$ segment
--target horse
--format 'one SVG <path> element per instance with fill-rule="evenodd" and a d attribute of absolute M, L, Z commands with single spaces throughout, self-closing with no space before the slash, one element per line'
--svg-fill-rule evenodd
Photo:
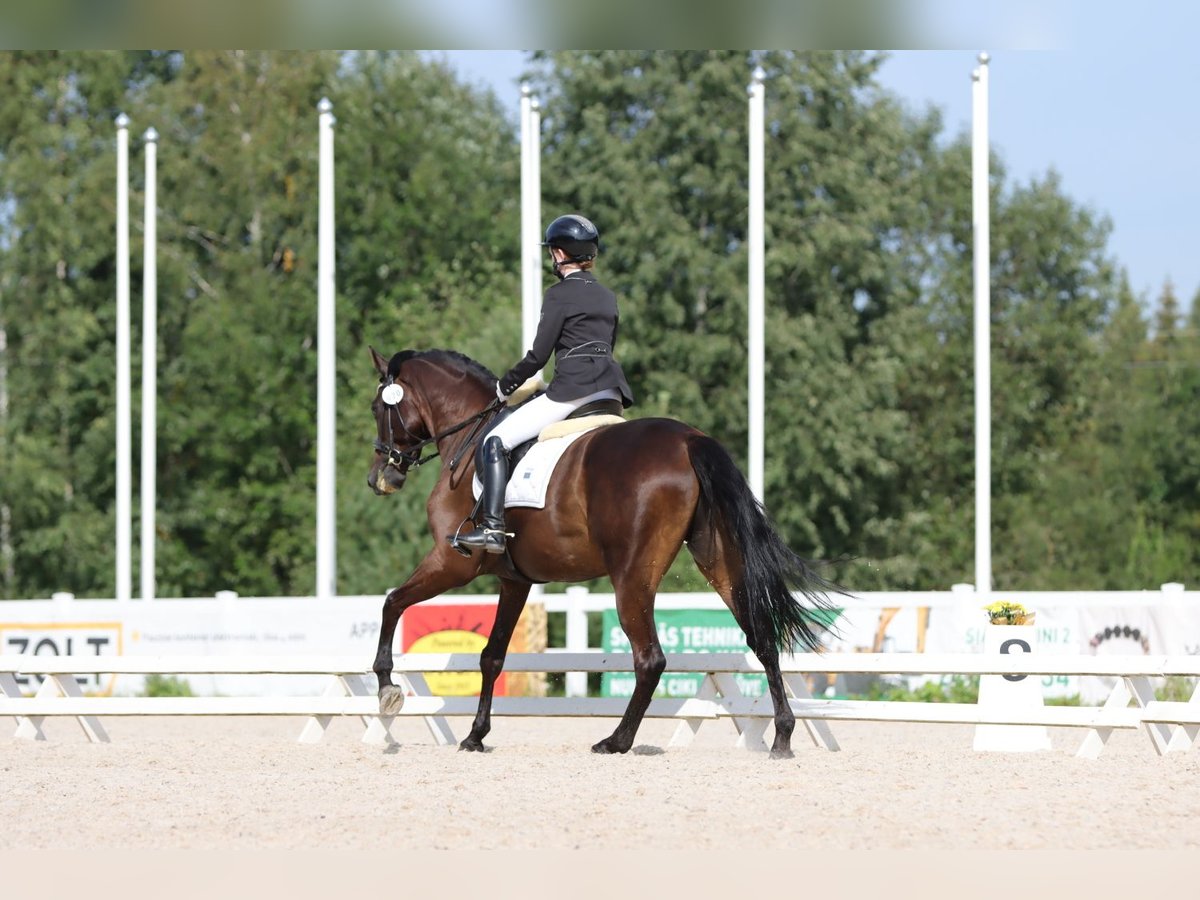
<path fill-rule="evenodd" d="M 612 734 L 591 747 L 595 753 L 628 753 L 666 664 L 653 616 L 657 588 L 685 542 L 703 576 L 724 601 L 764 669 L 773 707 L 772 757 L 790 758 L 795 716 L 788 703 L 779 663 L 780 652 L 820 650 L 817 616 L 832 609 L 828 594 L 845 590 L 818 572 L 819 563 L 802 558 L 788 548 L 727 450 L 716 439 L 678 420 L 645 417 L 589 430 L 570 444 L 557 465 L 542 509 L 512 508 L 506 511 L 507 527 L 514 533 L 505 556 L 456 550 L 448 540 L 472 517 L 474 454 L 469 451 L 501 406 L 494 393 L 496 377 L 480 363 L 452 350 L 404 350 L 388 358 L 369 348 L 380 381 L 371 405 L 378 438 L 366 481 L 378 496 L 402 489 L 409 470 L 440 455 L 443 467 L 426 505 L 433 546 L 405 582 L 386 594 L 374 671 L 378 678 L 380 715 L 398 714 L 404 693 L 392 683 L 392 643 L 400 617 L 407 608 L 488 574 L 500 577 L 496 622 L 480 655 L 481 687 L 477 712 L 460 750 L 485 751 L 483 739 L 490 732 L 493 689 L 532 583 L 585 581 L 608 574 L 613 584 L 617 616 L 632 646 L 635 686 L 623 716 Z"/>

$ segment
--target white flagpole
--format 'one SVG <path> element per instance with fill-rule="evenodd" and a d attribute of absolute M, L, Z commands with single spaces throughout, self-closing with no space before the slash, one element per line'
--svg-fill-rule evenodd
<path fill-rule="evenodd" d="M 131 537 L 131 393 L 129 223 L 128 166 L 128 138 L 129 118 L 122 112 L 117 119 L 116 281 L 116 410 L 115 597 L 118 601 L 129 601 L 132 592 Z"/>
<path fill-rule="evenodd" d="M 540 212 L 540 105 L 527 83 L 521 86 L 521 227 L 522 291 L 522 352 L 531 347 L 535 336 L 540 314 L 541 217 Z"/>
<path fill-rule="evenodd" d="M 541 223 L 540 148 L 540 104 L 526 82 L 521 87 L 521 240 L 522 294 L 522 353 L 532 347 L 540 317 Z M 535 585 L 531 588 L 530 603 L 537 603 L 543 591 L 542 585 Z M 567 680 L 574 682 L 577 673 L 568 673 Z"/>
<path fill-rule="evenodd" d="M 992 589 L 991 524 L 991 386 L 990 359 L 990 235 L 989 180 L 988 83 L 988 53 L 979 53 L 979 66 L 973 73 L 972 194 L 974 244 L 973 276 L 974 290 L 975 441 L 975 592 L 987 594 Z"/>
<path fill-rule="evenodd" d="M 319 105 L 318 309 L 317 464 L 317 562 L 316 593 L 317 599 L 327 601 L 336 596 L 336 428 L 335 383 L 336 370 L 335 303 L 333 127 L 335 120 L 329 98 L 322 98 Z"/>
<path fill-rule="evenodd" d="M 528 335 L 525 349 L 531 349 L 540 319 L 541 295 L 542 240 L 541 215 L 541 196 L 540 101 L 535 95 L 531 100 L 530 121 L 530 166 L 532 186 L 530 234 L 531 241 L 529 262 L 531 275 L 529 314 L 526 324 Z"/>
<path fill-rule="evenodd" d="M 756 498 L 762 503 L 764 496 L 764 303 L 765 287 L 764 246 L 764 70 L 756 66 L 749 91 L 749 217 L 747 237 L 749 262 L 748 305 L 748 328 L 749 484 Z"/>
<path fill-rule="evenodd" d="M 531 129 L 532 100 L 531 87 L 524 82 L 521 86 L 520 112 L 521 120 L 520 176 L 521 180 L 521 261 L 522 291 L 521 295 L 522 353 L 530 347 L 533 336 L 529 329 L 534 292 L 534 273 L 531 263 L 531 243 L 533 239 L 533 201 L 535 188 L 532 177 Z"/>
<path fill-rule="evenodd" d="M 156 548 L 155 541 L 156 497 L 156 410 L 157 398 L 156 375 L 157 357 L 156 186 L 156 159 L 158 134 L 152 126 L 144 133 L 145 168 L 143 318 L 141 463 L 141 546 L 140 573 L 141 597 L 143 601 L 154 601 L 156 590 Z"/>

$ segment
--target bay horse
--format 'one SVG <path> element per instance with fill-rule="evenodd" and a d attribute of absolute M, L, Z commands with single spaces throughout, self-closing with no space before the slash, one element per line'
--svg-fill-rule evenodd
<path fill-rule="evenodd" d="M 773 757 L 790 757 L 795 718 L 787 699 L 779 664 L 779 653 L 820 648 L 815 615 L 831 609 L 827 593 L 844 591 L 786 546 L 726 449 L 717 440 L 677 420 L 647 417 L 597 428 L 574 440 L 558 463 L 542 509 L 518 508 L 506 510 L 510 558 L 477 551 L 466 557 L 447 541 L 473 513 L 473 444 L 498 410 L 494 375 L 479 363 L 450 350 L 401 351 L 388 359 L 369 348 L 380 381 L 372 405 L 378 435 L 367 481 L 374 493 L 384 496 L 403 488 L 409 469 L 440 454 L 443 467 L 426 505 L 434 545 L 405 582 L 385 596 L 376 662 L 381 715 L 395 715 L 403 704 L 403 692 L 392 683 L 392 643 L 401 614 L 410 606 L 464 585 L 483 574 L 498 575 L 500 586 L 495 623 L 479 658 L 482 681 L 477 713 L 460 749 L 479 752 L 489 731 L 494 685 L 533 582 L 576 582 L 608 575 L 613 583 L 617 615 L 634 651 L 635 688 L 615 732 L 591 748 L 596 753 L 627 753 L 666 665 L 653 614 L 658 584 L 685 543 L 703 575 L 729 608 L 764 669 L 774 709 Z M 798 591 L 811 608 L 799 603 L 791 591 Z"/>

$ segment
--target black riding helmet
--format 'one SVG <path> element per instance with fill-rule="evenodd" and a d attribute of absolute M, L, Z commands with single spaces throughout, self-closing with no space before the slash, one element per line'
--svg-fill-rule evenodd
<path fill-rule="evenodd" d="M 577 214 L 567 214 L 554 219 L 547 228 L 542 246 L 561 248 L 570 256 L 570 262 L 580 262 L 592 259 L 598 254 L 599 234 L 597 228 L 589 219 Z"/>

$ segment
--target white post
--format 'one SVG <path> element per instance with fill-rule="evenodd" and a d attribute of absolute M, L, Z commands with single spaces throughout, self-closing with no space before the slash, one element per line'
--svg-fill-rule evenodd
<path fill-rule="evenodd" d="M 764 302 L 765 285 L 764 245 L 764 70 L 756 66 L 749 90 L 749 215 L 747 238 L 749 263 L 748 306 L 748 343 L 749 485 L 760 502 L 764 500 Z"/>
<path fill-rule="evenodd" d="M 566 650 L 572 652 L 583 652 L 588 650 L 588 629 L 587 614 L 582 604 L 589 594 L 588 588 L 581 586 L 571 586 L 566 588 L 567 603 L 566 622 Z M 569 697 L 587 697 L 587 672 L 567 672 L 565 678 L 565 694 Z"/>
<path fill-rule="evenodd" d="M 131 563 L 131 420 L 130 285 L 129 250 L 128 141 L 129 118 L 123 112 L 116 117 L 117 135 L 116 267 L 117 274 L 116 347 L 116 458 L 115 538 L 116 544 L 115 598 L 119 601 L 129 601 L 132 592 Z"/>
<path fill-rule="evenodd" d="M 990 305 L 989 137 L 988 132 L 988 54 L 979 53 L 979 66 L 973 73 L 972 181 L 974 250 L 975 477 L 975 588 L 986 598 L 992 588 L 991 525 L 991 448 Z"/>
<path fill-rule="evenodd" d="M 521 226 L 522 290 L 522 352 L 532 346 L 540 315 L 541 228 L 540 223 L 540 107 L 528 84 L 521 84 Z"/>
<path fill-rule="evenodd" d="M 59 622 L 69 622 L 73 617 L 73 609 L 72 605 L 75 600 L 75 595 L 70 592 L 52 592 L 51 597 L 53 609 L 53 616 Z"/>
<path fill-rule="evenodd" d="M 535 273 L 533 269 L 531 243 L 535 239 L 532 231 L 534 216 L 532 205 L 534 193 L 534 185 L 532 179 L 532 164 L 530 123 L 532 106 L 531 87 L 526 83 L 522 83 L 520 104 L 521 132 L 520 159 L 521 197 L 520 251 L 522 283 L 521 301 L 522 351 L 527 350 L 532 341 L 532 334 L 529 330 L 530 310 L 534 294 L 533 281 Z"/>
<path fill-rule="evenodd" d="M 541 119 L 539 99 L 535 96 L 531 100 L 530 123 L 531 143 L 530 158 L 532 189 L 530 230 L 531 234 L 530 259 L 531 278 L 529 316 L 525 328 L 528 336 L 525 349 L 531 348 L 540 318 L 543 253 L 541 246 L 543 235 L 541 225 L 541 172 L 540 125 Z"/>
<path fill-rule="evenodd" d="M 156 505 L 156 410 L 157 398 L 156 375 L 157 355 L 156 188 L 156 157 L 158 134 L 152 126 L 144 134 L 145 168 L 143 319 L 142 385 L 141 404 L 141 547 L 140 572 L 141 598 L 148 602 L 154 600 L 156 591 L 156 556 L 155 533 Z"/>
<path fill-rule="evenodd" d="M 318 308 L 317 469 L 317 533 L 316 538 L 317 570 L 316 597 L 327 601 L 336 595 L 336 434 L 335 379 L 336 374 L 333 144 L 334 119 L 330 99 L 322 98 L 318 105 L 319 115 Z"/>
<path fill-rule="evenodd" d="M 541 257 L 540 122 L 540 105 L 527 82 L 521 85 L 521 237 L 522 301 L 522 353 L 532 346 L 540 316 Z M 534 584 L 528 601 L 535 602 L 545 593 L 542 585 Z"/>
<path fill-rule="evenodd" d="M 6 503 L 0 501 L 0 583 L 6 587 L 13 584 L 15 580 L 15 570 L 11 526 L 11 507 Z M 2 303 L 0 303 L 0 435 L 7 435 L 8 431 L 7 355 L 6 330 Z"/>

